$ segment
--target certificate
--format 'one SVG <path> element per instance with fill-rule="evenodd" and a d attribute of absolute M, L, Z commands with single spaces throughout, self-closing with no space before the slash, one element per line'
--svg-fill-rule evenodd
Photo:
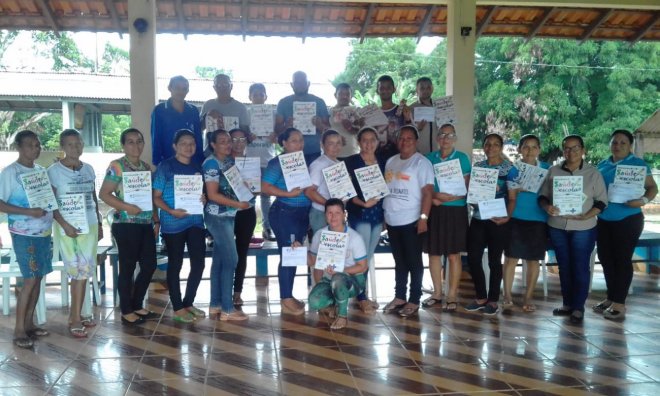
<path fill-rule="evenodd" d="M 206 132 L 211 132 L 215 131 L 219 129 L 219 121 L 217 117 L 217 111 L 213 111 L 208 113 L 205 118 L 205 124 Z"/>
<path fill-rule="evenodd" d="M 301 246 L 296 248 L 288 247 L 282 247 L 282 266 L 290 267 L 301 266 L 307 266 L 307 246 Z"/>
<path fill-rule="evenodd" d="M 239 128 L 239 118 L 234 116 L 222 116 L 224 128 L 227 131 L 229 131 L 236 128 Z"/>
<path fill-rule="evenodd" d="M 435 110 L 435 121 L 438 126 L 442 126 L 444 124 L 455 124 L 457 120 L 455 105 L 453 98 L 453 96 L 447 96 L 434 100 Z"/>
<path fill-rule="evenodd" d="M 227 170 L 223 172 L 224 175 L 231 187 L 238 200 L 242 202 L 249 202 L 254 196 L 250 191 L 250 190 L 243 180 L 239 171 L 237 167 L 234 165 Z"/>
<path fill-rule="evenodd" d="M 326 182 L 331 198 L 337 198 L 342 200 L 346 200 L 351 198 L 357 196 L 356 192 L 345 164 L 343 160 L 333 165 L 322 170 L 323 176 Z"/>
<path fill-rule="evenodd" d="M 624 203 L 633 200 L 639 199 L 645 192 L 644 186 L 647 173 L 647 169 L 643 166 L 617 165 L 613 182 L 608 187 L 608 201 L 614 203 Z"/>
<path fill-rule="evenodd" d="M 284 154 L 283 154 L 278 157 L 287 188 L 287 191 L 291 191 L 297 188 L 304 188 L 312 185 L 305 159 L 302 151 Z"/>
<path fill-rule="evenodd" d="M 274 114 L 272 106 L 268 105 L 252 105 L 249 107 L 250 117 L 250 131 L 256 135 L 261 137 L 268 136 L 274 131 Z"/>
<path fill-rule="evenodd" d="M 434 171 L 440 192 L 456 196 L 463 196 L 467 195 L 467 190 L 465 184 L 465 180 L 459 159 L 454 159 L 443 162 L 434 164 Z"/>
<path fill-rule="evenodd" d="M 559 209 L 561 215 L 578 215 L 582 214 L 583 202 L 584 197 L 583 190 L 583 176 L 555 176 L 553 179 L 553 205 Z"/>
<path fill-rule="evenodd" d="M 175 209 L 183 209 L 189 214 L 203 214 L 203 204 L 201 200 L 203 192 L 203 182 L 202 175 L 174 175 L 174 197 Z"/>
<path fill-rule="evenodd" d="M 473 204 L 477 204 L 481 201 L 485 201 L 495 199 L 497 187 L 498 173 L 499 173 L 498 169 L 494 169 L 478 167 L 474 167 L 472 170 L 469 185 L 467 196 L 467 202 Z"/>
<path fill-rule="evenodd" d="M 122 176 L 122 180 L 124 195 L 124 202 L 135 205 L 144 211 L 149 211 L 153 210 L 152 195 L 151 171 L 137 171 L 135 172 L 124 172 Z"/>
<path fill-rule="evenodd" d="M 301 131 L 303 135 L 312 135 L 316 134 L 316 127 L 314 124 L 313 119 L 316 115 L 316 102 L 301 102 L 293 101 L 293 127 Z"/>
<path fill-rule="evenodd" d="M 540 167 L 521 162 L 517 162 L 515 165 L 519 172 L 518 178 L 514 181 L 519 185 L 522 190 L 534 193 L 537 193 L 544 181 L 549 171 Z"/>
<path fill-rule="evenodd" d="M 86 202 L 84 194 L 65 194 L 58 198 L 59 211 L 62 216 L 71 226 L 75 228 L 78 234 L 89 234 L 89 225 L 86 210 Z M 65 235 L 64 229 L 59 226 L 61 235 Z"/>
<path fill-rule="evenodd" d="M 375 126 L 388 125 L 389 121 L 383 112 L 376 104 L 371 104 L 364 107 L 357 109 L 357 114 L 359 118 L 364 119 L 364 125 L 373 127 Z"/>
<path fill-rule="evenodd" d="M 499 198 L 490 200 L 482 201 L 478 202 L 479 211 L 479 215 L 482 220 L 485 220 L 498 217 L 504 217 L 508 216 L 508 215 L 504 198 Z"/>
<path fill-rule="evenodd" d="M 413 108 L 413 121 L 417 122 L 424 121 L 431 122 L 435 122 L 435 118 L 436 108 L 429 106 L 419 106 Z"/>
<path fill-rule="evenodd" d="M 243 180 L 245 182 L 252 193 L 261 193 L 261 176 L 260 157 L 237 157 L 235 160 L 235 164 L 238 169 Z"/>
<path fill-rule="evenodd" d="M 355 169 L 355 175 L 365 200 L 366 201 L 372 198 L 382 198 L 389 194 L 389 190 L 378 164 L 374 164 L 366 167 Z"/>
<path fill-rule="evenodd" d="M 39 208 L 48 211 L 53 211 L 58 209 L 58 207 L 49 178 L 45 169 L 41 169 L 31 172 L 23 173 L 19 175 L 22 184 L 26 194 L 30 208 Z"/>
<path fill-rule="evenodd" d="M 329 266 L 332 267 L 335 272 L 343 272 L 346 258 L 346 254 L 348 246 L 348 241 L 349 233 L 337 232 L 326 230 L 321 231 L 320 239 L 315 266 L 315 269 L 324 270 Z"/>

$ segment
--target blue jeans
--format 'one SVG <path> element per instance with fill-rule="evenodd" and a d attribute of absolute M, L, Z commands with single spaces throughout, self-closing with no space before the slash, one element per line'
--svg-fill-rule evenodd
<path fill-rule="evenodd" d="M 270 229 L 269 215 L 269 211 L 271 206 L 271 196 L 261 193 L 259 197 L 260 201 L 260 208 L 262 216 L 262 229 L 266 230 Z M 264 174 L 265 168 L 261 168 L 261 174 Z"/>
<path fill-rule="evenodd" d="M 588 230 L 580 231 L 570 231 L 549 227 L 549 235 L 556 254 L 559 270 L 560 282 L 564 306 L 573 310 L 584 311 L 584 307 L 588 293 L 590 278 L 590 257 L 594 249 L 597 234 L 596 227 Z"/>
<path fill-rule="evenodd" d="M 359 222 L 355 224 L 351 224 L 351 227 L 355 229 L 361 236 L 364 242 L 367 254 L 367 260 L 373 258 L 374 253 L 379 241 L 382 228 L 382 223 L 380 223 L 373 225 L 367 222 Z M 359 302 L 367 299 L 367 290 L 368 268 L 365 272 L 365 283 L 364 290 L 356 297 Z"/>
<path fill-rule="evenodd" d="M 230 313 L 234 311 L 233 302 L 233 288 L 234 274 L 238 261 L 238 257 L 234 237 L 235 218 L 231 216 L 223 216 L 205 215 L 205 223 L 214 240 L 210 276 L 211 291 L 210 296 L 210 307 L 215 308 L 220 307 L 223 312 Z"/>
<path fill-rule="evenodd" d="M 291 246 L 291 235 L 295 235 L 295 240 L 302 243 L 306 236 L 309 225 L 309 216 L 308 218 L 309 207 L 295 207 L 287 205 L 275 200 L 270 209 L 269 218 L 271 226 L 276 238 L 279 253 L 281 258 L 282 248 Z M 280 289 L 280 299 L 293 298 L 292 292 L 296 272 L 296 267 L 282 267 L 281 259 L 278 267 L 278 278 Z"/>

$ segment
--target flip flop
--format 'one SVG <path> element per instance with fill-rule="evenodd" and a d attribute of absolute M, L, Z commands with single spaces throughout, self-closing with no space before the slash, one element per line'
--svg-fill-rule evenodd
<path fill-rule="evenodd" d="M 33 348 L 34 345 L 34 341 L 28 337 L 20 337 L 18 338 L 14 338 L 13 340 L 13 344 L 18 347 L 25 349 L 29 349 Z"/>
<path fill-rule="evenodd" d="M 447 305 L 443 308 L 444 312 L 452 313 L 456 311 L 458 306 L 457 303 L 458 302 L 453 301 L 451 302 L 447 302 Z"/>
<path fill-rule="evenodd" d="M 527 304 L 527 303 L 522 306 L 522 310 L 529 313 L 534 312 L 536 311 L 536 307 L 535 304 Z"/>
<path fill-rule="evenodd" d="M 422 302 L 422 306 L 425 308 L 430 308 L 436 305 L 442 306 L 442 299 L 439 299 L 434 297 L 430 297 L 428 298 Z"/>
<path fill-rule="evenodd" d="M 93 327 L 97 326 L 97 323 L 91 319 L 83 319 L 81 322 L 83 326 L 87 328 L 89 327 Z"/>
<path fill-rule="evenodd" d="M 344 328 L 347 326 L 348 322 L 346 317 L 339 316 L 336 319 L 332 324 L 330 328 L 333 330 L 339 330 Z"/>
<path fill-rule="evenodd" d="M 36 328 L 29 330 L 26 331 L 26 334 L 30 337 L 44 337 L 50 335 L 50 334 L 47 330 L 42 328 L 36 327 Z"/>
<path fill-rule="evenodd" d="M 79 328 L 69 328 L 69 331 L 72 337 L 77 338 L 86 338 L 88 337 L 88 333 L 86 331 L 84 326 L 83 326 Z"/>

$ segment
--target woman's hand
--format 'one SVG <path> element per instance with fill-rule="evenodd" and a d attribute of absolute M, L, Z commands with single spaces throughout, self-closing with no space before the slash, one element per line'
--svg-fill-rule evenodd
<path fill-rule="evenodd" d="M 428 225 L 427 220 L 421 219 L 419 219 L 417 223 L 417 234 L 421 234 L 427 232 L 428 228 Z"/>
<path fill-rule="evenodd" d="M 291 245 L 291 247 L 295 249 L 296 248 L 300 247 L 303 245 L 298 241 L 293 241 Z"/>
<path fill-rule="evenodd" d="M 630 200 L 625 203 L 626 206 L 633 208 L 640 208 L 645 205 L 645 203 L 643 199 L 641 198 L 638 199 Z"/>
<path fill-rule="evenodd" d="M 124 210 L 128 215 L 135 216 L 139 215 L 142 211 L 142 209 L 135 205 L 131 204 L 126 204 L 128 209 Z"/>
<path fill-rule="evenodd" d="M 493 222 L 497 225 L 502 225 L 506 223 L 510 220 L 510 217 L 506 216 L 507 217 L 494 217 L 490 219 Z"/>
<path fill-rule="evenodd" d="M 380 200 L 380 199 L 376 197 L 372 197 L 364 203 L 364 208 L 370 208 L 376 205 L 377 205 Z"/>
<path fill-rule="evenodd" d="M 78 236 L 78 232 L 77 229 L 67 222 L 66 221 L 64 225 L 62 225 L 62 229 L 64 230 L 66 236 L 71 238 L 75 238 Z"/>
<path fill-rule="evenodd" d="M 329 275 L 331 276 L 335 274 L 334 266 L 333 265 L 329 265 L 325 268 L 325 272 Z"/>
<path fill-rule="evenodd" d="M 287 197 L 292 198 L 296 197 L 303 193 L 303 189 L 299 188 L 301 187 L 297 187 L 290 191 L 289 190 Z"/>
<path fill-rule="evenodd" d="M 178 219 L 181 218 L 188 216 L 188 212 L 186 210 L 182 209 L 173 209 L 168 213 Z"/>
<path fill-rule="evenodd" d="M 560 214 L 560 209 L 552 205 L 548 205 L 545 209 L 546 212 L 551 216 L 559 216 Z"/>
<path fill-rule="evenodd" d="M 239 202 L 238 203 L 236 207 L 236 208 L 240 210 L 248 209 L 250 206 L 251 205 L 247 202 L 241 202 L 243 201 Z"/>
<path fill-rule="evenodd" d="M 27 210 L 27 215 L 31 217 L 37 218 L 45 216 L 47 213 L 47 211 L 43 209 L 39 208 L 30 208 L 25 210 Z"/>

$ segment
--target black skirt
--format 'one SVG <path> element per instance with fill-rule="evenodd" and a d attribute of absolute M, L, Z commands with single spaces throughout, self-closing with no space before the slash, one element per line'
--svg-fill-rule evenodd
<path fill-rule="evenodd" d="M 432 206 L 428 222 L 428 231 L 424 239 L 423 248 L 424 252 L 430 255 L 436 256 L 454 254 L 466 251 L 467 245 L 468 214 L 466 206 L 451 206 L 441 205 L 439 206 Z"/>
<path fill-rule="evenodd" d="M 512 218 L 510 221 L 511 225 L 511 236 L 509 244 L 505 251 L 506 257 L 517 258 L 527 260 L 544 260 L 546 249 L 548 245 L 547 223 L 538 221 L 529 221 Z"/>

